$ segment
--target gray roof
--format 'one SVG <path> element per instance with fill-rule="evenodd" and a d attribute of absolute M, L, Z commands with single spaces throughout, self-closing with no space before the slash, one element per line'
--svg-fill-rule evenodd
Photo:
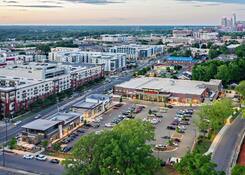
<path fill-rule="evenodd" d="M 82 101 L 83 102 L 79 102 L 73 105 L 74 108 L 79 108 L 92 109 L 96 107 L 102 103 L 93 103 Z"/>
<path fill-rule="evenodd" d="M 35 120 L 23 126 L 22 127 L 22 128 L 31 129 L 35 130 L 44 131 L 60 123 L 62 121 L 55 121 L 43 119 L 39 119 Z"/>
<path fill-rule="evenodd" d="M 189 94 L 200 95 L 204 92 L 208 85 L 213 84 L 211 85 L 216 85 L 218 86 L 221 81 L 219 80 L 212 80 L 209 82 L 198 81 L 186 80 L 180 80 L 165 78 L 146 77 L 142 77 L 140 78 L 135 78 L 121 84 L 115 86 L 115 87 L 119 87 L 131 89 L 139 89 L 137 90 L 150 89 L 158 90 L 161 92 L 175 93 L 184 94 Z"/>
<path fill-rule="evenodd" d="M 48 118 L 48 120 L 53 121 L 64 121 L 64 124 L 70 123 L 71 122 L 78 118 L 80 118 L 80 115 L 78 113 L 74 113 L 68 112 L 70 113 L 57 113 Z"/>

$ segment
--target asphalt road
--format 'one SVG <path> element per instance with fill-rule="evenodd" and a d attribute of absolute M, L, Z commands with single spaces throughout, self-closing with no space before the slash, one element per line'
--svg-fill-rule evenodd
<path fill-rule="evenodd" d="M 48 161 L 41 161 L 43 162 L 36 160 L 27 160 L 22 158 L 22 156 L 17 155 L 13 154 L 5 153 L 6 160 L 6 167 L 22 170 L 43 175 L 60 175 L 64 172 L 64 168 L 61 165 L 53 164 Z M 0 156 L 0 162 L 2 162 L 2 156 Z"/>
<path fill-rule="evenodd" d="M 217 165 L 217 170 L 227 172 L 229 168 L 231 161 L 233 157 L 233 152 L 236 148 L 236 144 L 237 142 L 240 138 L 240 136 L 243 131 L 245 127 L 245 119 L 239 118 L 237 118 L 232 124 L 229 128 L 225 133 L 224 136 L 219 143 L 217 148 L 213 154 L 213 160 L 218 166 Z"/>

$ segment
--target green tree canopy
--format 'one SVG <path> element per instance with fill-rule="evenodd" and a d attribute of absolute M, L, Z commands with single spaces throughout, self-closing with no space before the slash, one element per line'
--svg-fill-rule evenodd
<path fill-rule="evenodd" d="M 237 165 L 232 169 L 232 175 L 244 175 L 245 173 L 245 166 Z"/>
<path fill-rule="evenodd" d="M 236 91 L 242 95 L 244 99 L 245 97 L 245 79 L 243 82 L 242 80 L 236 88 Z"/>
<path fill-rule="evenodd" d="M 235 52 L 237 56 L 241 58 L 245 58 L 245 44 L 244 44 L 240 45 L 240 46 L 236 48 Z"/>
<path fill-rule="evenodd" d="M 199 117 L 200 117 L 199 128 L 200 130 L 211 129 L 209 128 L 213 129 L 216 132 L 220 130 L 224 124 L 226 119 L 232 114 L 233 110 L 233 108 L 231 100 L 227 99 L 221 99 L 223 100 L 213 102 L 213 104 L 211 105 L 207 104 L 202 106 L 201 107 L 198 113 Z"/>
<path fill-rule="evenodd" d="M 158 169 L 159 163 L 152 154 L 151 147 L 144 142 L 149 141 L 154 138 L 154 130 L 151 124 L 147 122 L 143 122 L 139 120 L 129 120 L 123 122 L 115 127 L 110 131 L 104 131 L 97 135 L 93 133 L 88 135 L 81 138 L 74 147 L 72 153 L 72 159 L 68 159 L 64 161 L 65 168 L 67 174 L 72 175 L 113 175 L 111 174 L 132 175 L 138 174 L 145 175 L 151 175 Z"/>
<path fill-rule="evenodd" d="M 217 172 L 215 169 L 217 165 L 215 163 L 211 162 L 211 155 L 203 155 L 199 153 L 187 153 L 178 164 L 175 165 L 176 170 L 182 175 L 221 175 L 225 173 L 221 172 Z"/>

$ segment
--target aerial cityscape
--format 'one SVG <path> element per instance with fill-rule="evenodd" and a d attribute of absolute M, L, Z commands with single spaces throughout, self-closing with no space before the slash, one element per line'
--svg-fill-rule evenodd
<path fill-rule="evenodd" d="M 0 2 L 0 175 L 245 175 L 245 7 L 245 0 L 82 0 L 20 0 L 10 1 L 4 0 Z"/>

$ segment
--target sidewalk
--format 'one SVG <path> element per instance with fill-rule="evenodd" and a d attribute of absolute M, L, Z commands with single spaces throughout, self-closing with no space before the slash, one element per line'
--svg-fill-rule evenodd
<path fill-rule="evenodd" d="M 11 175 L 40 175 L 38 174 L 37 174 L 25 171 L 11 168 L 0 166 L 0 172 L 3 171 L 5 171 L 11 173 Z"/>

